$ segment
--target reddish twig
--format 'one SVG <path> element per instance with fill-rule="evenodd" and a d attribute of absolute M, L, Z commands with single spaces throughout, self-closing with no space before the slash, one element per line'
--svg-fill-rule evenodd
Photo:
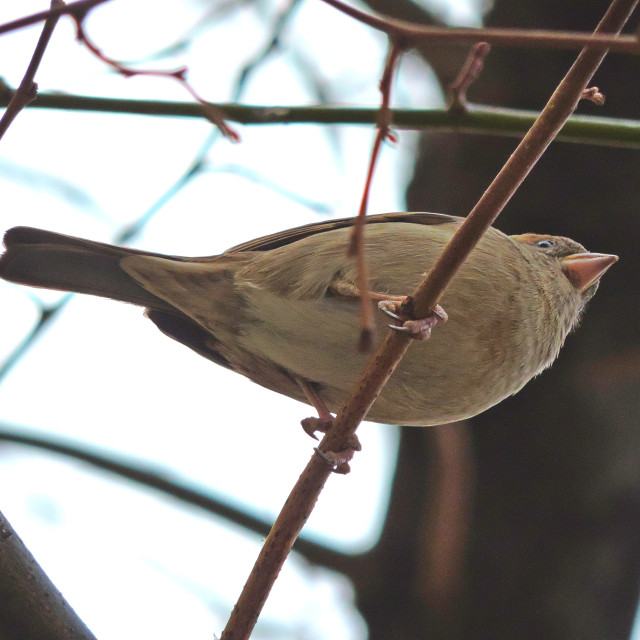
<path fill-rule="evenodd" d="M 0 139 L 2 138 L 19 112 L 37 97 L 37 85 L 34 80 L 35 76 L 60 15 L 56 10 L 64 7 L 64 0 L 51 0 L 51 6 L 52 10 L 47 17 L 37 44 L 25 74 L 18 88 L 12 98 L 0 121 Z"/>
<path fill-rule="evenodd" d="M 574 110 L 592 76 L 607 53 L 600 48 L 586 47 L 557 88 L 537 120 L 447 246 L 440 257 L 414 295 L 414 309 L 417 317 L 424 317 L 435 305 L 449 283 L 484 233 L 496 218 Z M 222 635 L 222 640 L 247 640 L 281 568 L 302 527 L 308 518 L 331 472 L 330 466 L 319 455 L 313 455 L 289 496 L 260 552 L 253 569 Z M 330 430 L 320 445 L 322 452 L 341 451 L 365 416 L 409 346 L 410 339 L 392 330 L 368 363 Z M 597 28 L 597 33 L 618 33 L 627 20 L 639 0 L 614 0 Z"/>
<path fill-rule="evenodd" d="M 58 6 L 49 10 L 40 12 L 0 25 L 0 35 L 21 29 L 46 20 L 50 18 L 59 17 L 66 14 L 76 15 L 85 14 L 91 9 L 110 0 L 80 0 L 77 2 L 66 4 L 62 3 Z"/>
<path fill-rule="evenodd" d="M 484 60 L 488 54 L 491 48 L 489 44 L 485 42 L 479 42 L 473 46 L 458 76 L 449 86 L 449 109 L 454 110 L 467 111 L 467 106 L 466 93 L 471 84 L 477 79 L 484 66 Z"/>
<path fill-rule="evenodd" d="M 385 33 L 390 37 L 403 39 L 407 45 L 412 47 L 424 42 L 431 44 L 445 42 L 454 42 L 458 44 L 473 44 L 481 40 L 493 45 L 520 47 L 533 47 L 563 49 L 579 49 L 586 46 L 602 51 L 612 51 L 637 55 L 640 54 L 640 35 L 615 35 L 577 32 L 499 28 L 450 28 L 416 24 L 385 16 L 374 16 L 345 4 L 340 0 L 321 0 L 360 22 Z"/>
<path fill-rule="evenodd" d="M 363 242 L 364 228 L 364 219 L 367 213 L 368 201 L 375 167 L 382 142 L 391 137 L 390 130 L 391 121 L 390 98 L 393 75 L 402 52 L 402 48 L 397 41 L 392 40 L 390 46 L 385 66 L 379 87 L 382 95 L 382 99 L 377 118 L 377 131 L 373 146 L 358 215 L 351 234 L 348 252 L 350 256 L 355 256 L 357 271 L 357 286 L 360 292 L 361 310 L 361 332 L 359 346 L 360 351 L 368 351 L 372 348 L 374 329 L 373 311 L 369 289 L 369 279 Z"/>
<path fill-rule="evenodd" d="M 204 100 L 189 83 L 186 76 L 188 70 L 185 66 L 172 70 L 141 70 L 129 67 L 106 55 L 88 36 L 83 26 L 84 13 L 77 12 L 72 15 L 76 24 L 77 39 L 85 46 L 99 59 L 124 77 L 143 76 L 159 77 L 173 79 L 183 86 L 197 102 L 201 104 L 204 117 L 217 127 L 224 136 L 236 142 L 240 139 L 238 133 L 226 124 L 223 111 L 218 107 Z"/>

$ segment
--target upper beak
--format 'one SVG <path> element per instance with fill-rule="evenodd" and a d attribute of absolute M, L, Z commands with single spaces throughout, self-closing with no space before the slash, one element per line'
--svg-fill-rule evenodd
<path fill-rule="evenodd" d="M 575 287 L 581 292 L 583 292 L 599 280 L 606 271 L 612 265 L 618 260 L 618 256 L 609 254 L 593 253 L 586 252 L 586 253 L 573 254 L 562 259 L 561 262 L 563 271 Z"/>

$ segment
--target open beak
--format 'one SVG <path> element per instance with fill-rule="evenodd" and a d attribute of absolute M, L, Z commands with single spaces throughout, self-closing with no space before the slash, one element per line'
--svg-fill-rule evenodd
<path fill-rule="evenodd" d="M 597 282 L 608 269 L 612 265 L 618 260 L 618 256 L 609 254 L 591 253 L 588 252 L 569 255 L 561 260 L 563 270 L 565 274 L 571 282 L 581 293 Z"/>

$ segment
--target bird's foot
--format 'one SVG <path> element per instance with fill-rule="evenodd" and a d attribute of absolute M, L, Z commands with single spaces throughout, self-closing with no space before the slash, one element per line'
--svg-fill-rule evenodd
<path fill-rule="evenodd" d="M 404 333 L 413 339 L 422 340 L 428 339 L 431 335 L 432 329 L 440 322 L 445 323 L 448 319 L 448 315 L 440 305 L 436 304 L 432 311 L 424 318 L 416 319 L 412 319 L 413 311 L 413 299 L 410 295 L 400 299 L 394 298 L 387 300 L 380 301 L 378 304 L 379 309 L 395 320 L 401 322 L 401 325 L 390 324 L 389 327 L 394 330 Z"/>
<path fill-rule="evenodd" d="M 335 419 L 320 396 L 314 384 L 297 377 L 295 379 L 307 398 L 310 404 L 315 408 L 318 413 L 318 417 L 309 417 L 302 420 L 301 425 L 304 431 L 311 437 L 316 440 L 318 439 L 314 432 L 318 431 L 325 434 L 331 427 Z"/>
<path fill-rule="evenodd" d="M 316 440 L 318 439 L 314 432 L 318 431 L 326 434 L 333 426 L 335 419 L 331 415 L 329 418 L 309 417 L 302 420 L 301 424 L 305 432 Z M 353 452 L 362 450 L 361 444 L 357 436 L 354 434 L 348 439 L 347 444 L 344 450 L 334 455 L 340 457 L 340 454 L 349 451 Z"/>
<path fill-rule="evenodd" d="M 330 465 L 334 473 L 345 475 L 350 472 L 350 467 L 349 463 L 353 457 L 356 451 L 360 451 L 362 447 L 355 433 L 348 440 L 346 448 L 338 452 L 330 451 L 326 452 L 317 447 L 313 449 L 318 455 Z"/>
<path fill-rule="evenodd" d="M 333 427 L 335 419 L 328 409 L 324 402 L 320 397 L 314 384 L 299 378 L 295 378 L 311 405 L 315 407 L 318 412 L 318 417 L 307 417 L 301 421 L 302 428 L 308 435 L 317 440 L 316 431 L 326 433 Z M 341 474 L 348 474 L 350 470 L 349 462 L 353 457 L 356 451 L 360 451 L 362 447 L 357 437 L 354 433 L 347 441 L 343 449 L 337 452 L 325 452 L 316 447 L 314 451 L 330 465 L 333 472 Z"/>
<path fill-rule="evenodd" d="M 301 425 L 304 431 L 311 437 L 318 440 L 317 436 L 314 434 L 318 431 L 322 433 L 327 433 L 333 424 L 335 418 L 330 415 L 323 417 L 308 417 L 302 420 L 301 421 Z"/>

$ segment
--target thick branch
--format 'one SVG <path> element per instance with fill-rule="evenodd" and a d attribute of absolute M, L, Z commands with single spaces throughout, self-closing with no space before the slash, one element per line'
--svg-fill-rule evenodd
<path fill-rule="evenodd" d="M 539 114 L 532 111 L 465 104 L 466 111 L 453 113 L 447 109 L 391 109 L 391 114 L 394 130 L 424 130 L 495 135 L 521 138 L 532 125 Z M 319 106 L 264 106 L 221 103 L 216 105 L 224 112 L 227 120 L 247 125 L 303 124 L 376 125 L 379 108 L 362 108 Z M 172 117 L 203 118 L 202 109 L 198 103 L 118 99 L 41 93 L 27 108 L 56 109 Z M 640 121 L 578 115 L 572 115 L 557 136 L 556 140 L 628 148 L 640 148 Z M 11 89 L 0 87 L 0 107 L 7 104 L 12 94 Z"/>
<path fill-rule="evenodd" d="M 555 136 L 574 109 L 593 74 L 607 51 L 585 48 L 558 87 L 536 122 L 454 236 L 415 294 L 415 309 L 418 315 L 427 313 L 437 302 L 444 290 L 482 235 L 495 219 Z M 259 555 L 253 570 L 222 634 L 222 640 L 245 640 L 249 637 L 270 590 L 296 538 L 310 514 L 331 471 L 324 459 L 314 455 L 290 494 Z M 407 349 L 410 339 L 391 331 L 377 352 L 370 360 L 349 398 L 337 416 L 334 426 L 320 444 L 322 451 L 340 451 L 366 414 Z M 599 33 L 619 32 L 639 0 L 614 0 L 597 29 Z"/>
<path fill-rule="evenodd" d="M 4 516 L 0 512 L 0 594 L 0 637 L 5 640 L 95 640 L 94 636 L 78 617 L 38 564 Z"/>

